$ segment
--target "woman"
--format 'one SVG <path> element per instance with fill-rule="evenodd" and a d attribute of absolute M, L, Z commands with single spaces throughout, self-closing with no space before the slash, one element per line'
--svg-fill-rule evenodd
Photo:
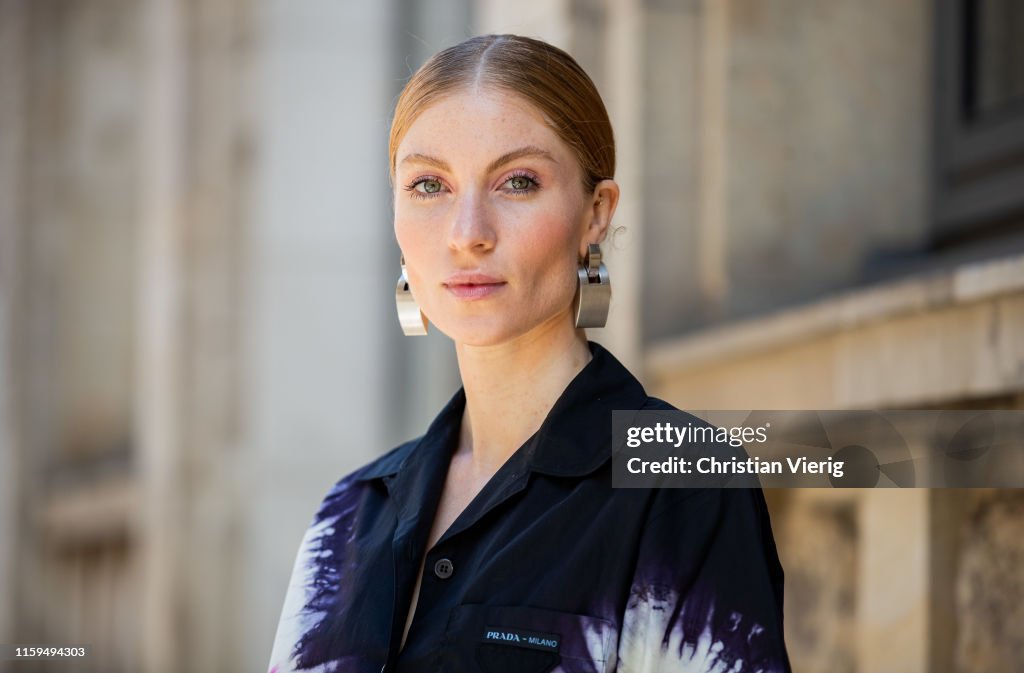
<path fill-rule="evenodd" d="M 604 325 L 610 296 L 609 277 L 599 257 L 618 199 L 611 124 L 592 81 L 569 55 L 546 43 L 510 34 L 469 39 L 436 55 L 410 79 L 397 103 L 389 142 L 396 234 L 402 255 L 397 301 L 406 334 L 424 333 L 429 323 L 453 339 L 463 384 L 421 437 L 403 444 L 339 481 L 325 497 L 299 551 L 272 654 L 271 671 L 518 671 L 789 671 L 782 630 L 782 573 L 760 489 L 611 489 L 610 410 L 674 408 L 646 394 L 638 381 L 602 346 L 587 339 L 583 327 Z"/>

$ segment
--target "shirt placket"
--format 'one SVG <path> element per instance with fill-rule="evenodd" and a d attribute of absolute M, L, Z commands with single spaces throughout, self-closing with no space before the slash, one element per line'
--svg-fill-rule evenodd
<path fill-rule="evenodd" d="M 450 452 L 438 451 L 432 453 L 431 465 L 419 473 L 423 479 L 417 481 L 414 473 L 400 474 L 386 481 L 390 494 L 400 502 L 399 519 L 392 542 L 394 565 L 393 569 L 394 593 L 387 659 L 380 673 L 391 671 L 397 659 L 400 636 L 404 628 L 419 567 L 418 551 L 423 550 L 438 507 L 450 458 Z M 494 475 L 430 550 L 425 551 L 422 580 L 417 605 L 429 606 L 437 601 L 441 592 L 457 590 L 464 582 L 460 559 L 466 556 L 460 548 L 468 530 L 475 527 L 490 512 L 527 486 L 529 475 L 522 449 Z M 412 638 L 415 621 L 409 630 Z"/>

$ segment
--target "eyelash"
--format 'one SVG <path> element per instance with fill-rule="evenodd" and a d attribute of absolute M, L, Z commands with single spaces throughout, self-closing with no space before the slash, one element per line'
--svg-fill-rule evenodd
<path fill-rule="evenodd" d="M 442 182 L 438 177 L 428 175 L 417 178 L 412 182 L 405 186 L 404 189 L 409 192 L 412 198 L 423 199 L 430 199 L 440 195 L 440 192 L 432 193 L 425 193 L 418 190 L 415 188 L 420 184 L 430 181 Z"/>
<path fill-rule="evenodd" d="M 502 184 L 505 184 L 515 178 L 524 178 L 530 181 L 532 184 L 525 189 L 519 190 L 512 189 L 508 192 L 516 196 L 526 195 L 535 191 L 540 187 L 540 183 L 537 177 L 533 174 L 524 170 L 516 170 L 504 180 Z"/>
<path fill-rule="evenodd" d="M 517 170 L 508 176 L 502 183 L 503 185 L 516 178 L 525 178 L 533 184 L 522 190 L 511 189 L 507 192 L 514 196 L 521 196 L 534 192 L 540 187 L 540 183 L 537 177 L 533 174 L 524 170 Z M 430 199 L 439 196 L 442 192 L 427 193 L 421 192 L 415 188 L 424 182 L 433 181 L 442 182 L 439 177 L 427 175 L 419 177 L 407 185 L 402 188 L 409 193 L 412 198 L 423 199 Z"/>

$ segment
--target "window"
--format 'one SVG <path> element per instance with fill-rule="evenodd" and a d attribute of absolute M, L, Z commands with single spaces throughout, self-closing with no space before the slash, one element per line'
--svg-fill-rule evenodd
<path fill-rule="evenodd" d="M 987 237 L 1024 227 L 1024 39 L 1024 4 L 1018 0 L 936 0 L 936 157 L 933 202 L 936 242 L 941 245 Z"/>

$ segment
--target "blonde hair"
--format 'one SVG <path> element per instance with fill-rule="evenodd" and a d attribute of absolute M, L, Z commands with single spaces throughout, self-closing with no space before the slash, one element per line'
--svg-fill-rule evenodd
<path fill-rule="evenodd" d="M 615 153 L 613 130 L 604 104 L 592 80 L 568 53 L 541 40 L 510 34 L 491 34 L 472 38 L 435 54 L 409 79 L 398 98 L 389 136 L 389 162 L 391 179 L 394 183 L 398 146 L 417 117 L 435 101 L 462 88 L 490 86 L 521 97 L 540 111 L 556 134 L 574 151 L 583 174 L 583 187 L 589 194 L 600 181 L 614 177 Z"/>

